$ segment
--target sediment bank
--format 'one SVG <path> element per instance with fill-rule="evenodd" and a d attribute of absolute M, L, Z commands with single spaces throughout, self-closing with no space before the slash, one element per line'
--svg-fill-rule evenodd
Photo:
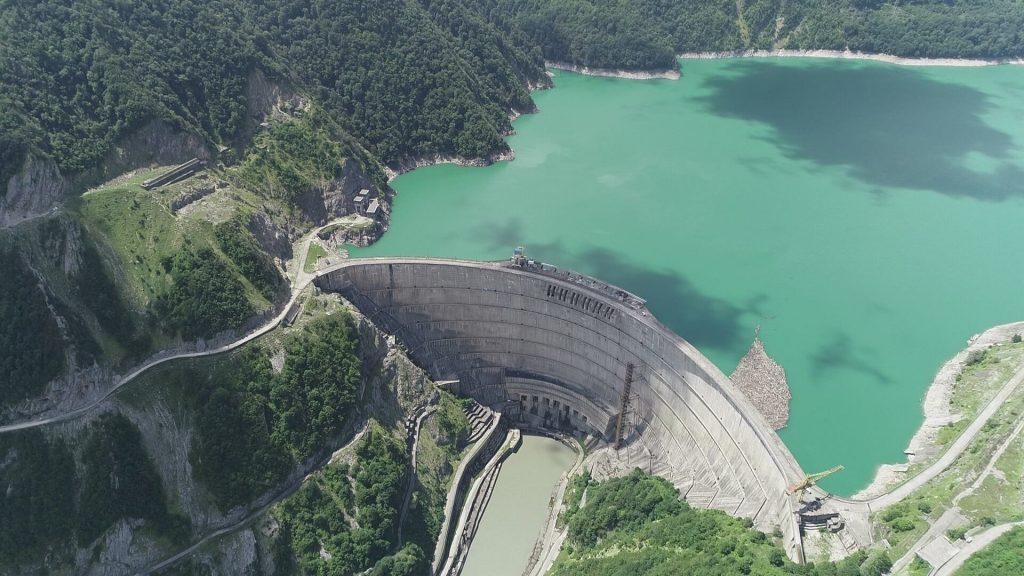
<path fill-rule="evenodd" d="M 668 79 L 673 80 L 678 80 L 681 76 L 679 70 L 659 70 L 651 71 L 595 68 L 560 62 L 545 61 L 545 66 L 550 69 L 554 69 L 568 71 L 585 75 L 603 77 L 612 77 L 639 80 Z"/>
<path fill-rule="evenodd" d="M 400 161 L 384 167 L 384 171 L 389 183 L 401 175 L 422 167 L 443 164 L 453 164 L 466 167 L 481 167 L 488 166 L 496 162 L 513 160 L 515 156 L 514 151 L 510 150 L 494 153 L 484 158 L 465 158 L 453 155 L 433 154 L 415 157 Z"/>
<path fill-rule="evenodd" d="M 1024 59 L 967 59 L 945 58 L 910 58 L 884 54 L 879 54 L 849 51 L 825 50 L 784 50 L 758 50 L 684 53 L 676 56 L 680 59 L 703 60 L 741 58 L 771 58 L 788 57 L 835 59 L 868 60 L 907 66 L 944 66 L 977 67 L 982 66 L 1024 64 Z"/>

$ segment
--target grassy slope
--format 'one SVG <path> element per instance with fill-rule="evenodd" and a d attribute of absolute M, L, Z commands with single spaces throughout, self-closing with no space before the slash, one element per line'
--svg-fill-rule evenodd
<path fill-rule="evenodd" d="M 250 209 L 257 201 L 255 196 L 236 189 L 219 191 L 177 214 L 171 212 L 169 202 L 189 187 L 199 183 L 194 179 L 160 189 L 147 191 L 141 187 L 141 181 L 160 173 L 165 167 L 137 173 L 128 179 L 94 189 L 81 197 L 77 212 L 83 224 L 90 230 L 102 238 L 116 256 L 125 281 L 125 289 L 131 301 L 139 308 L 146 308 L 162 293 L 169 289 L 172 283 L 162 264 L 162 259 L 171 257 L 184 247 L 198 248 L 208 247 L 224 257 L 213 233 L 213 225 L 227 220 L 236 211 Z M 259 308 L 266 308 L 270 305 L 240 273 L 237 278 L 245 284 L 250 301 Z M 224 200 L 227 195 L 233 196 L 231 200 Z"/>
<path fill-rule="evenodd" d="M 930 523 L 935 521 L 950 507 L 952 498 L 969 486 L 993 458 L 996 451 L 1010 435 L 1024 413 L 1024 390 L 1018 389 L 995 414 L 969 447 L 953 465 L 900 504 L 890 508 L 873 518 L 876 534 L 891 543 L 893 557 L 901 555 L 926 531 Z M 960 501 L 961 512 L 968 520 L 967 528 L 993 522 L 1024 520 L 1024 492 L 1018 480 L 1024 472 L 1024 437 L 1019 436 L 996 461 L 994 474 L 988 477 L 977 491 Z M 977 412 L 1024 362 L 1024 344 L 1002 344 L 990 350 L 983 360 L 966 368 L 950 402 L 966 416 L 962 422 L 969 423 Z M 959 423 L 950 426 L 950 432 L 943 435 L 942 440 L 945 445 L 953 442 L 967 424 Z"/>

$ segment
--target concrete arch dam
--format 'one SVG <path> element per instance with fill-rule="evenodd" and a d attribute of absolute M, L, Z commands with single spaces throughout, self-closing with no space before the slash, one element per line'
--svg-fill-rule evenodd
<path fill-rule="evenodd" d="M 437 380 L 459 380 L 460 392 L 486 404 L 505 403 L 506 407 L 555 417 L 560 424 L 583 429 L 611 441 L 620 409 L 628 370 L 634 372 L 629 399 L 629 426 L 625 446 L 642 446 L 659 464 L 656 471 L 674 483 L 691 505 L 719 509 L 735 516 L 751 518 L 762 531 L 780 527 L 789 557 L 802 558 L 801 540 L 787 486 L 804 478 L 803 470 L 765 419 L 720 370 L 691 345 L 652 317 L 639 297 L 591 278 L 537 263 L 523 261 L 492 263 L 431 259 L 353 259 L 323 271 L 315 281 L 320 290 L 339 292 L 384 330 L 394 334 L 408 349 L 411 356 Z"/>

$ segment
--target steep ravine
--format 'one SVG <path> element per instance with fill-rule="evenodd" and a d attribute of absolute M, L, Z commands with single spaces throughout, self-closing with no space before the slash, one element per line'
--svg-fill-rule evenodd
<path fill-rule="evenodd" d="M 73 489 L 78 508 L 88 491 L 82 446 L 98 423 L 114 415 L 122 415 L 138 433 L 142 448 L 159 479 L 168 513 L 187 522 L 188 536 L 175 535 L 167 522 L 154 518 L 126 516 L 105 527 L 99 538 L 89 544 L 69 545 L 73 538 L 40 542 L 33 557 L 0 562 L 0 574 L 130 574 L 154 566 L 217 530 L 232 528 L 229 532 L 202 545 L 193 558 L 169 568 L 186 573 L 288 573 L 280 564 L 292 562 L 287 542 L 280 541 L 276 508 L 259 511 L 302 486 L 306 477 L 330 462 L 358 466 L 361 452 L 356 449 L 369 427 L 385 431 L 398 446 L 404 443 L 406 419 L 420 406 L 437 400 L 437 393 L 423 371 L 412 364 L 395 342 L 334 296 L 314 296 L 306 303 L 306 310 L 293 327 L 279 329 L 229 357 L 198 361 L 175 361 L 140 378 L 88 416 L 42 430 L 46 439 L 73 447 L 76 471 Z M 289 341 L 311 324 L 339 314 L 351 314 L 358 339 L 358 360 L 362 367 L 352 407 L 338 433 L 324 439 L 309 458 L 296 462 L 290 473 L 261 494 L 239 506 L 224 509 L 206 483 L 197 478 L 195 448 L 198 420 L 189 391 L 196 374 L 219 374 L 216 364 L 253 353 L 275 357 L 275 369 Z M 26 487 L 20 480 L 29 452 L 10 444 L 21 433 L 5 435 L 0 448 L 0 475 L 8 492 L 18 494 Z M 444 432 L 433 429 L 431 443 L 448 443 Z M 53 474 L 45 465 L 36 472 Z M 292 360 L 286 351 L 283 366 Z M 421 505 L 437 505 L 428 498 Z"/>

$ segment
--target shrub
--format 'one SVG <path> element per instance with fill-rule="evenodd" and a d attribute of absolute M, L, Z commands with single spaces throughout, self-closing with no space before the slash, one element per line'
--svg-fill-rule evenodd
<path fill-rule="evenodd" d="M 884 550 L 870 556 L 867 561 L 861 565 L 860 572 L 863 576 L 881 576 L 889 571 L 892 567 L 892 562 L 888 555 Z"/>
<path fill-rule="evenodd" d="M 197 475 L 211 491 L 222 508 L 227 509 L 246 503 L 281 482 L 296 462 L 309 458 L 340 432 L 355 401 L 355 392 L 361 377 L 361 365 L 358 355 L 358 339 L 350 317 L 343 313 L 317 319 L 286 342 L 285 365 L 280 373 L 274 375 L 267 350 L 252 345 L 213 372 L 211 379 L 200 378 L 195 372 L 186 377 L 188 394 L 197 416 L 190 457 Z"/>
<path fill-rule="evenodd" d="M 984 361 L 987 355 L 987 349 L 978 349 L 970 351 L 965 361 L 965 366 L 971 366 L 979 364 Z"/>
<path fill-rule="evenodd" d="M 906 508 L 902 505 L 898 505 L 892 506 L 885 510 L 882 515 L 882 520 L 887 523 L 889 523 L 904 515 L 906 512 Z"/>
<path fill-rule="evenodd" d="M 910 518 L 904 517 L 899 517 L 889 525 L 897 532 L 905 532 L 913 530 L 916 526 L 915 520 Z"/>

